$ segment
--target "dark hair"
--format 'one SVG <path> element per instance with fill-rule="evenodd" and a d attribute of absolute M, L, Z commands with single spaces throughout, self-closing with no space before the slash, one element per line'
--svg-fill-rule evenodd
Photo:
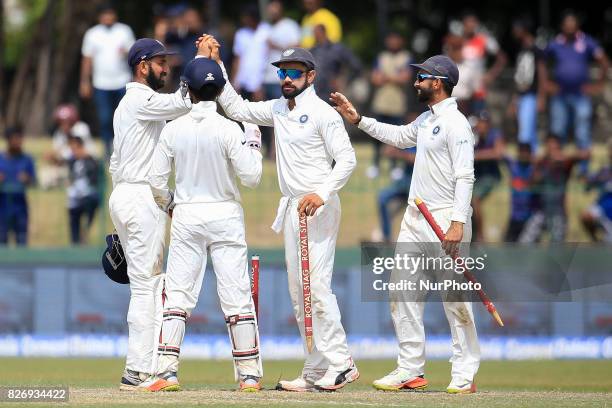
<path fill-rule="evenodd" d="M 461 14 L 461 20 L 463 20 L 469 17 L 475 18 L 475 19 L 479 20 L 479 18 L 475 10 L 471 9 L 465 9 Z"/>
<path fill-rule="evenodd" d="M 81 137 L 75 136 L 69 136 L 68 140 L 69 144 L 71 142 L 73 142 L 82 147 L 83 145 L 84 147 L 84 141 Z"/>
<path fill-rule="evenodd" d="M 512 24 L 513 28 L 518 28 L 523 30 L 531 34 L 535 33 L 534 28 L 535 26 L 532 18 L 526 15 L 518 18 L 514 20 Z"/>
<path fill-rule="evenodd" d="M 531 145 L 528 143 L 519 143 L 518 146 L 518 150 L 521 151 L 527 151 L 530 153 L 532 152 Z"/>
<path fill-rule="evenodd" d="M 241 12 L 241 16 L 246 16 L 250 17 L 256 21 L 257 22 L 261 21 L 260 20 L 260 16 L 259 9 L 256 5 L 252 4 L 249 4 L 243 8 Z"/>
<path fill-rule="evenodd" d="M 559 135 L 552 133 L 548 133 L 545 139 L 545 141 L 555 140 L 553 141 L 555 141 L 560 144 L 562 143 L 562 139 Z"/>
<path fill-rule="evenodd" d="M 17 125 L 15 126 L 9 127 L 5 129 L 4 135 L 7 140 L 14 136 L 23 136 L 23 130 L 21 126 Z"/>
<path fill-rule="evenodd" d="M 454 86 L 452 85 L 448 82 L 444 80 L 441 80 L 442 86 L 442 88 L 449 97 L 453 94 L 452 93 Z"/>
<path fill-rule="evenodd" d="M 116 10 L 112 3 L 108 2 L 105 2 L 97 7 L 96 12 L 97 10 L 97 15 L 100 15 L 107 12 L 111 12 L 116 14 Z"/>
<path fill-rule="evenodd" d="M 216 86 L 212 84 L 204 84 L 198 91 L 190 87 L 190 91 L 196 96 L 198 100 L 203 101 L 213 101 L 219 96 L 223 89 Z"/>
<path fill-rule="evenodd" d="M 572 9 L 566 9 L 562 11 L 560 21 L 562 21 L 566 19 L 567 17 L 571 17 L 575 18 L 578 22 L 579 25 L 580 23 L 580 17 L 577 12 Z"/>

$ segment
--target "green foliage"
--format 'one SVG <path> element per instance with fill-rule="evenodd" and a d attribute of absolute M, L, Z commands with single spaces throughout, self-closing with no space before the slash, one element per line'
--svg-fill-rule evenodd
<path fill-rule="evenodd" d="M 25 15 L 25 20 L 22 25 L 17 25 L 10 21 L 10 17 L 5 9 L 4 20 L 5 35 L 4 54 L 4 69 L 8 68 L 12 68 L 16 66 L 22 54 L 25 50 L 25 46 L 29 41 L 33 32 L 33 28 L 43 15 L 48 4 L 48 0 L 17 0 L 18 8 L 22 9 Z"/>

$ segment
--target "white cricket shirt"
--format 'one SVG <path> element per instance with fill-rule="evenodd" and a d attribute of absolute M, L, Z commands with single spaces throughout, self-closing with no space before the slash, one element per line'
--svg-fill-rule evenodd
<path fill-rule="evenodd" d="M 287 101 L 284 97 L 263 102 L 251 102 L 242 99 L 228 82 L 218 100 L 228 116 L 234 120 L 245 121 L 263 126 L 273 126 L 275 133 L 276 163 L 281 194 L 286 197 L 295 198 L 311 193 L 316 193 L 326 202 L 332 194 L 337 193 L 347 182 L 356 165 L 355 153 L 340 115 L 329 105 L 317 96 L 312 85 L 295 98 L 296 105 L 293 110 L 289 110 Z M 336 165 L 331 168 L 334 160 Z"/>
<path fill-rule="evenodd" d="M 220 202 L 232 200 L 240 202 L 240 194 L 235 180 L 237 175 L 243 185 L 252 188 L 258 185 L 262 172 L 262 154 L 243 143 L 244 135 L 238 124 L 223 117 L 216 112 L 217 106 L 215 102 L 200 102 L 194 105 L 190 113 L 166 125 L 163 130 L 153 157 L 150 178 L 150 183 L 156 201 L 168 199 L 169 195 L 167 183 L 174 163 L 176 184 L 174 198 L 175 204 Z"/>
<path fill-rule="evenodd" d="M 105 90 L 117 90 L 122 88 L 131 80 L 131 72 L 127 62 L 127 55 L 131 46 L 135 41 L 133 33 L 129 26 L 121 23 L 116 23 L 109 27 L 99 24 L 87 30 L 82 43 L 82 55 L 92 59 L 92 83 L 94 88 Z"/>
<path fill-rule="evenodd" d="M 191 108 L 191 102 L 188 96 L 183 97 L 179 89 L 173 94 L 162 94 L 155 91 L 146 85 L 136 82 L 131 82 L 126 85 L 126 93 L 115 110 L 113 122 L 114 131 L 113 150 L 110 160 L 110 171 L 114 186 L 121 182 L 136 183 L 148 183 L 148 175 L 154 150 L 166 121 L 174 119 L 189 112 Z"/>
<path fill-rule="evenodd" d="M 457 110 L 456 98 L 448 98 L 430 107 L 413 122 L 403 126 L 397 126 L 381 123 L 372 118 L 362 117 L 358 127 L 373 137 L 385 143 L 401 148 L 417 147 L 416 156 L 409 195 L 409 205 L 415 207 L 414 198 L 421 198 L 430 210 L 453 208 L 451 220 L 465 223 L 471 214 L 471 198 L 474 180 L 474 138 L 471 127 L 463 114 Z"/>

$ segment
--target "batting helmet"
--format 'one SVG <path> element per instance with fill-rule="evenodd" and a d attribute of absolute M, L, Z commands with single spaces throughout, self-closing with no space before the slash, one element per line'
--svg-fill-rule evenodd
<path fill-rule="evenodd" d="M 129 278 L 127 272 L 127 264 L 120 240 L 117 234 L 108 234 L 106 238 L 107 247 L 102 256 L 102 265 L 105 273 L 112 281 L 122 284 L 129 284 Z"/>

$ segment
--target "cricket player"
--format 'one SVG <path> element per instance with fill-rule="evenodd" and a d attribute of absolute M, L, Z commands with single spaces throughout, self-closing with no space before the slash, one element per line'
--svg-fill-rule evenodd
<path fill-rule="evenodd" d="M 153 152 L 166 121 L 176 118 L 190 111 L 191 103 L 187 95 L 179 90 L 173 94 L 161 94 L 157 92 L 164 85 L 169 69 L 166 56 L 172 54 L 158 40 L 143 38 L 134 43 L 128 52 L 128 62 L 133 72 L 133 81 L 126 84 L 126 93 L 115 110 L 113 123 L 114 131 L 113 152 L 110 159 L 110 172 L 113 184 L 113 190 L 109 200 L 110 215 L 125 252 L 131 295 L 127 317 L 129 333 L 126 367 L 120 384 L 120 390 L 132 390 L 148 386 L 147 380 L 154 371 L 155 343 L 161 320 L 155 322 L 156 310 L 161 312 L 162 270 L 166 215 L 154 201 L 148 181 L 148 175 Z"/>
<path fill-rule="evenodd" d="M 474 180 L 474 139 L 471 128 L 465 116 L 458 111 L 455 98 L 451 97 L 452 89 L 458 82 L 459 74 L 456 64 L 446 56 L 436 55 L 419 64 L 412 64 L 418 71 L 414 85 L 419 100 L 430 107 L 413 122 L 403 126 L 384 124 L 367 117 L 362 117 L 344 95 L 334 92 L 330 99 L 342 116 L 376 139 L 399 148 L 417 147 L 414 169 L 409 195 L 409 204 L 402 222 L 398 242 L 434 243 L 438 240 L 433 230 L 415 206 L 414 199 L 421 198 L 428 206 L 436 220 L 446 233 L 442 246 L 447 253 L 456 253 L 460 242 L 469 243 L 471 239 L 471 198 Z M 425 340 L 423 320 L 424 303 L 396 301 L 391 300 L 391 312 L 400 348 L 396 369 L 386 376 L 373 382 L 374 387 L 382 390 L 421 389 L 429 385 L 424 377 L 425 353 Z M 471 302 L 463 301 L 453 302 L 444 302 L 445 313 L 449 322 L 452 338 L 452 379 L 446 390 L 450 393 L 475 393 L 474 377 L 479 367 L 480 354 Z"/>
<path fill-rule="evenodd" d="M 228 116 L 234 120 L 247 121 L 262 126 L 274 127 L 277 171 L 282 195 L 273 228 L 276 233 L 284 232 L 285 250 L 290 296 L 301 336 L 305 341 L 302 291 L 299 255 L 299 235 L 298 224 L 300 212 L 308 215 L 313 329 L 313 351 L 307 354 L 302 374 L 293 381 L 281 381 L 276 388 L 289 391 L 336 390 L 357 379 L 359 373 L 350 355 L 336 298 L 331 290 L 331 283 L 336 243 L 341 211 L 338 192 L 345 185 L 356 165 L 355 155 L 341 117 L 329 104 L 317 97 L 313 85 L 316 75 L 314 58 L 309 51 L 297 47 L 284 50 L 279 60 L 271 63 L 277 67 L 283 96 L 278 99 L 254 103 L 243 100 L 227 82 L 218 100 Z M 214 45 L 212 57 L 222 65 L 218 55 L 218 45 Z"/>
<path fill-rule="evenodd" d="M 167 208 L 173 206 L 171 236 L 165 282 L 165 296 L 160 343 L 158 347 L 157 380 L 149 387 L 149 391 L 171 391 L 179 389 L 178 372 L 180 348 L 184 338 L 186 319 L 196 305 L 204 276 L 209 250 L 217 280 L 217 291 L 228 328 L 235 368 L 235 375 L 241 391 L 259 391 L 262 374 L 257 323 L 250 289 L 244 219 L 236 177 L 246 186 L 253 188 L 258 185 L 262 174 L 261 133 L 256 125 L 246 124 L 244 135 L 238 124 L 218 115 L 216 100 L 226 82 L 219 64 L 207 58 L 196 58 L 187 64 L 181 80 L 187 84 L 193 107 L 190 113 L 166 125 L 154 153 L 149 181 L 154 197 Z M 173 195 L 168 188 L 168 180 L 174 164 L 176 178 L 176 189 Z"/>

